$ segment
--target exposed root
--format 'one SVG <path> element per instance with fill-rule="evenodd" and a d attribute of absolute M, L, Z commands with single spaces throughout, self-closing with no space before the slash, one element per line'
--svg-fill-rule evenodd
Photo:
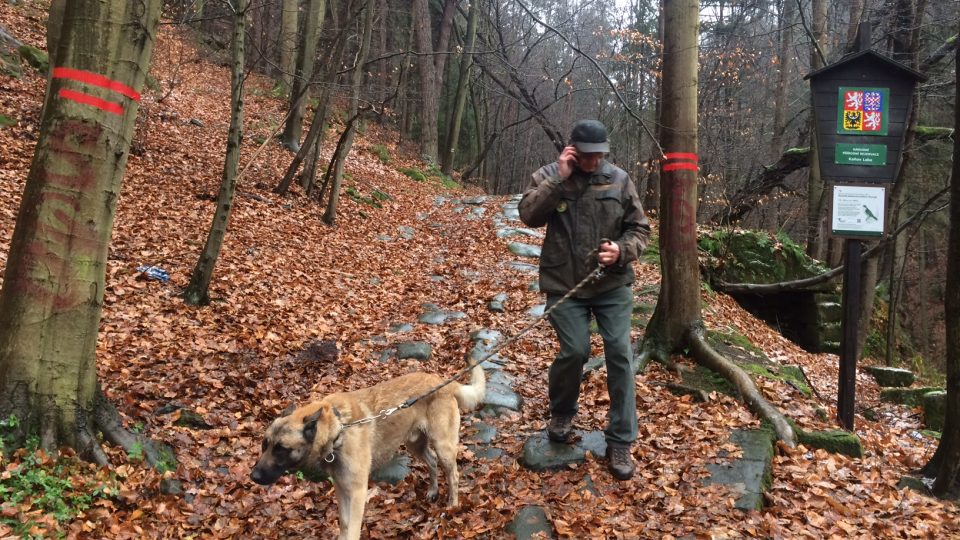
<path fill-rule="evenodd" d="M 778 438 L 791 447 L 796 447 L 796 436 L 792 428 L 782 413 L 767 401 L 762 395 L 749 375 L 734 363 L 711 348 L 705 340 L 702 327 L 698 325 L 691 328 L 688 332 L 688 342 L 695 359 L 699 363 L 719 374 L 736 387 L 742 399 L 755 414 L 771 423 Z"/>
<path fill-rule="evenodd" d="M 103 434 L 107 441 L 122 448 L 129 454 L 141 454 L 148 465 L 157 469 L 166 470 L 174 468 L 175 464 L 175 457 L 173 451 L 167 446 L 130 431 L 125 428 L 118 412 L 111 402 L 107 399 L 102 390 L 98 389 L 95 405 L 94 417 L 97 427 Z"/>

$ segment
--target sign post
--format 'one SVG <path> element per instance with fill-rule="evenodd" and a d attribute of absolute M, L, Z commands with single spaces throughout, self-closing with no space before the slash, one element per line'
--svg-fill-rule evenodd
<path fill-rule="evenodd" d="M 869 49 L 871 23 L 860 23 L 857 40 L 859 50 L 835 63 L 808 74 L 813 100 L 821 176 L 831 185 L 832 193 L 830 212 L 831 235 L 845 239 L 845 266 L 842 298 L 843 310 L 837 405 L 837 416 L 844 428 L 851 431 L 854 427 L 856 365 L 858 358 L 858 333 L 860 310 L 862 241 L 882 239 L 886 231 L 888 186 L 894 181 L 900 166 L 903 142 L 915 84 L 927 78 L 922 74 Z"/>

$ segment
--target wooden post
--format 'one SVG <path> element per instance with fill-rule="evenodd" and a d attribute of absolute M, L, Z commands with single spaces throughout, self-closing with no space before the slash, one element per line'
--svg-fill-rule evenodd
<path fill-rule="evenodd" d="M 858 323 L 860 308 L 861 270 L 861 254 L 862 242 L 857 239 L 848 239 L 845 243 L 845 256 L 846 260 L 842 296 L 843 309 L 841 347 L 839 363 L 839 372 L 837 410 L 838 418 L 844 428 L 852 432 L 854 428 L 854 412 L 855 402 Z"/>

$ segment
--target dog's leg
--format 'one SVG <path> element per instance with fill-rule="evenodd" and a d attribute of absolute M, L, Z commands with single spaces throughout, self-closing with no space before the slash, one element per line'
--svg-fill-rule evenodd
<path fill-rule="evenodd" d="M 459 478 L 457 466 L 457 458 L 459 439 L 459 427 L 460 417 L 455 400 L 451 408 L 447 408 L 434 417 L 434 430 L 430 433 L 431 443 L 436 453 L 437 458 L 446 475 L 448 487 L 448 507 L 458 507 L 458 488 Z"/>
<path fill-rule="evenodd" d="M 339 540 L 359 540 L 362 527 L 362 521 L 366 498 L 368 473 L 363 475 L 348 475 L 335 485 L 338 502 L 340 529 Z"/>
<path fill-rule="evenodd" d="M 437 459 L 433 450 L 429 447 L 427 438 L 422 432 L 417 437 L 408 443 L 407 447 L 410 453 L 422 460 L 428 467 L 429 475 L 429 487 L 426 495 L 428 499 L 432 501 L 437 497 L 438 491 Z"/>

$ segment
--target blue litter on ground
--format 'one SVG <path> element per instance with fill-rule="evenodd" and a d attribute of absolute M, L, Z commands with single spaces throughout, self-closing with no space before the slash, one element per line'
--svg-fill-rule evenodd
<path fill-rule="evenodd" d="M 137 268 L 137 271 L 143 273 L 148 278 L 165 282 L 169 281 L 169 275 L 167 271 L 159 267 L 143 265 Z"/>

